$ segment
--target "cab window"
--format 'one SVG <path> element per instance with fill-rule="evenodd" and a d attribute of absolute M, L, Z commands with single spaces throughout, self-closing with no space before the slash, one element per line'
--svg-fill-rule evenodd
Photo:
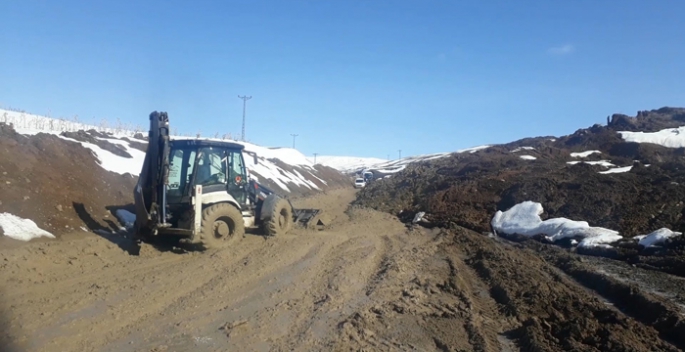
<path fill-rule="evenodd" d="M 245 179 L 245 173 L 244 164 L 242 156 L 242 152 L 238 151 L 232 151 L 228 153 L 229 155 L 229 163 L 230 173 L 229 178 L 234 182 L 238 180 L 237 177 L 240 177 L 241 181 Z"/>
<path fill-rule="evenodd" d="M 227 158 L 225 150 L 211 147 L 203 148 L 198 156 L 197 167 L 196 184 L 205 186 L 219 184 L 225 184 L 227 180 L 227 170 L 226 165 Z"/>

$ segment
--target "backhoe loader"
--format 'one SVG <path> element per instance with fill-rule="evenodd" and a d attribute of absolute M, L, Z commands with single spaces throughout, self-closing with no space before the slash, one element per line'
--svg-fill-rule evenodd
<path fill-rule="evenodd" d="M 255 165 L 259 162 L 258 155 L 245 151 L 242 144 L 232 142 L 203 139 L 170 138 L 168 113 L 155 111 L 150 114 L 150 129 L 148 135 L 148 145 L 144 162 L 134 193 L 136 213 L 135 236 L 139 241 L 151 241 L 160 236 L 174 236 L 187 243 L 199 243 L 207 247 L 219 247 L 243 238 L 246 227 L 260 228 L 264 235 L 275 236 L 285 234 L 295 225 L 320 229 L 324 226 L 319 209 L 294 209 L 289 200 L 280 196 L 250 178 L 245 163 L 244 154 L 250 155 Z"/>

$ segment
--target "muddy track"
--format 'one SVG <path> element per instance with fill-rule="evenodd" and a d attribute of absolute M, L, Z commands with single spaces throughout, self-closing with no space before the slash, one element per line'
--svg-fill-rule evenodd
<path fill-rule="evenodd" d="M 347 206 L 355 198 L 352 190 L 340 190 L 296 200 L 296 205 L 325 208 L 333 224 L 323 232 L 297 230 L 286 236 L 267 239 L 249 234 L 232 248 L 200 252 L 166 246 L 143 246 L 140 255 L 131 255 L 117 244 L 94 234 L 63 236 L 60 240 L 32 243 L 12 249 L 0 249 L 0 282 L 4 282 L 0 304 L 0 344 L 15 346 L 17 351 L 172 351 L 275 350 L 349 351 L 366 350 L 397 351 L 676 351 L 685 347 L 683 317 L 685 299 L 682 282 L 667 274 L 651 272 L 609 259 L 583 257 L 534 242 L 514 243 L 465 230 L 409 229 L 387 213 Z"/>

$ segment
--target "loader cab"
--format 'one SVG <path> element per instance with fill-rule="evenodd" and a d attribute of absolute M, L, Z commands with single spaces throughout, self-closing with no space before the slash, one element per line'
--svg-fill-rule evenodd
<path fill-rule="evenodd" d="M 231 195 L 242 209 L 248 202 L 247 173 L 243 155 L 243 146 L 235 143 L 197 140 L 173 140 L 171 144 L 169 159 L 169 173 L 167 195 L 167 203 L 171 208 L 175 204 L 189 204 L 192 193 L 196 185 L 201 185 L 203 195 L 217 194 L 227 194 Z"/>

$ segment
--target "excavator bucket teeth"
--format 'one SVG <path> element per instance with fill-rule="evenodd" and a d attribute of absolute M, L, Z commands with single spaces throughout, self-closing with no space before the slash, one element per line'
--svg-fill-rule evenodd
<path fill-rule="evenodd" d="M 294 223 L 302 227 L 312 229 L 323 230 L 328 224 L 323 213 L 321 209 L 293 209 L 293 213 Z"/>

